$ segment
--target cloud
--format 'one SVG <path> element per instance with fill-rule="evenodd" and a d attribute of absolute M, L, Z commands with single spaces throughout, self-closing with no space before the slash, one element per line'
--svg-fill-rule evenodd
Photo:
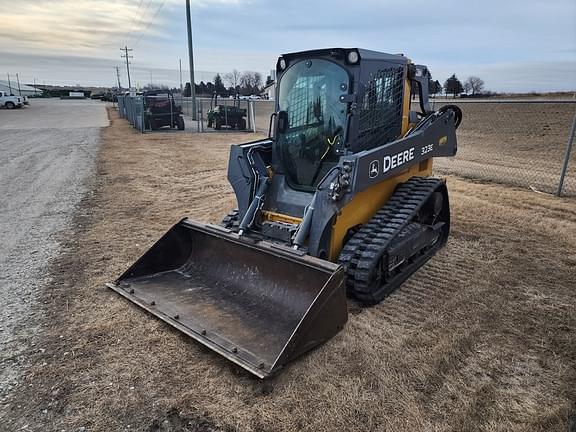
<path fill-rule="evenodd" d="M 54 1 L 41 0 L 33 2 L 14 2 L 2 11 L 2 33 L 0 37 L 0 44 L 7 50 L 15 51 L 36 52 L 43 51 L 61 53 L 82 53 L 93 52 L 107 46 L 125 31 L 120 25 L 114 25 L 136 12 L 136 4 L 127 0 L 118 2 L 106 1 L 91 2 L 84 0 L 72 0 Z"/>
<path fill-rule="evenodd" d="M 163 16 L 159 13 L 164 8 L 172 8 L 183 5 L 181 0 L 56 0 L 10 1 L 2 0 L 7 3 L 0 13 L 2 23 L 0 33 L 0 45 L 5 51 L 34 53 L 39 51 L 63 54 L 95 55 L 129 42 L 135 43 L 143 35 L 161 37 L 170 34 L 170 27 Z M 195 0 L 195 7 L 204 8 L 214 5 L 238 5 L 242 0 Z"/>
<path fill-rule="evenodd" d="M 481 75 L 490 89 L 500 91 L 512 90 L 521 91 L 563 89 L 575 89 L 576 39 L 576 2 L 572 0 L 549 0 L 545 2 L 518 0 L 470 0 L 466 3 L 455 0 L 432 3 L 427 0 L 412 0 L 409 8 L 401 0 L 363 0 L 352 3 L 348 0 L 295 0 L 288 2 L 273 0 L 191 0 L 196 68 L 204 71 L 255 70 L 267 74 L 280 53 L 332 46 L 359 47 L 393 53 L 402 52 L 415 61 L 429 66 L 435 78 L 442 81 L 453 72 L 463 78 L 470 75 Z M 87 57 L 107 61 L 106 69 L 121 63 L 119 47 L 126 44 L 134 49 L 132 63 L 135 73 L 143 70 L 141 79 L 147 83 L 148 70 L 175 83 L 179 58 L 187 65 L 186 26 L 183 0 L 0 0 L 8 4 L 0 10 L 0 55 L 5 66 L 7 54 L 28 54 L 27 70 L 36 76 L 109 82 L 106 71 L 90 69 Z M 56 63 L 46 61 L 47 56 L 65 60 L 79 75 L 76 79 Z M 23 63 L 9 71 L 23 73 Z M 41 56 L 35 62 L 31 56 Z M 81 73 L 80 65 L 87 67 Z"/>

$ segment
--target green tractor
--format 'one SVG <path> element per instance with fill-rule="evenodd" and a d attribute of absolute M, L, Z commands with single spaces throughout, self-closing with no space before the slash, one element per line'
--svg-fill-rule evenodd
<path fill-rule="evenodd" d="M 218 97 L 215 93 L 211 100 L 211 104 L 210 109 L 207 113 L 208 123 L 208 128 L 213 128 L 217 130 L 221 130 L 223 126 L 227 127 L 231 129 L 245 130 L 247 125 L 246 119 L 247 111 L 246 109 L 240 108 L 240 100 L 238 96 L 234 97 L 234 105 L 218 105 Z"/>

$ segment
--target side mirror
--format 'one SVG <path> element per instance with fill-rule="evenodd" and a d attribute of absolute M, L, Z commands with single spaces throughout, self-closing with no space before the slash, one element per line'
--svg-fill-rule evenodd
<path fill-rule="evenodd" d="M 288 115 L 287 111 L 279 111 L 277 117 L 277 132 L 280 133 L 285 133 L 288 127 Z"/>

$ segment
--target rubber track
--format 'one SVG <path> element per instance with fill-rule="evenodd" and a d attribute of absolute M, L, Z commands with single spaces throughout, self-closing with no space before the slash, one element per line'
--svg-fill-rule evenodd
<path fill-rule="evenodd" d="M 346 281 L 348 292 L 361 300 L 367 300 L 372 295 L 369 291 L 370 282 L 375 269 L 380 259 L 393 239 L 414 217 L 423 205 L 432 194 L 443 182 L 439 179 L 427 177 L 413 177 L 398 187 L 392 196 L 378 212 L 352 236 L 341 251 L 338 261 L 346 270 Z"/>

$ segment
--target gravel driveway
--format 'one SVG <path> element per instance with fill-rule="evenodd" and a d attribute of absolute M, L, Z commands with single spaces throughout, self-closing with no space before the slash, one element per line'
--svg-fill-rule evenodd
<path fill-rule="evenodd" d="M 59 253 L 58 235 L 69 227 L 73 210 L 87 189 L 86 179 L 90 177 L 99 143 L 99 132 L 108 122 L 104 104 L 96 101 L 78 100 L 32 99 L 31 106 L 16 110 L 0 110 L 0 343 L 0 419 L 5 408 L 9 406 L 11 391 L 19 385 L 19 370 L 26 362 L 27 350 L 43 349 L 33 336 L 38 335 L 39 308 L 35 308 L 36 295 L 46 282 L 45 271 L 51 259 Z"/>

